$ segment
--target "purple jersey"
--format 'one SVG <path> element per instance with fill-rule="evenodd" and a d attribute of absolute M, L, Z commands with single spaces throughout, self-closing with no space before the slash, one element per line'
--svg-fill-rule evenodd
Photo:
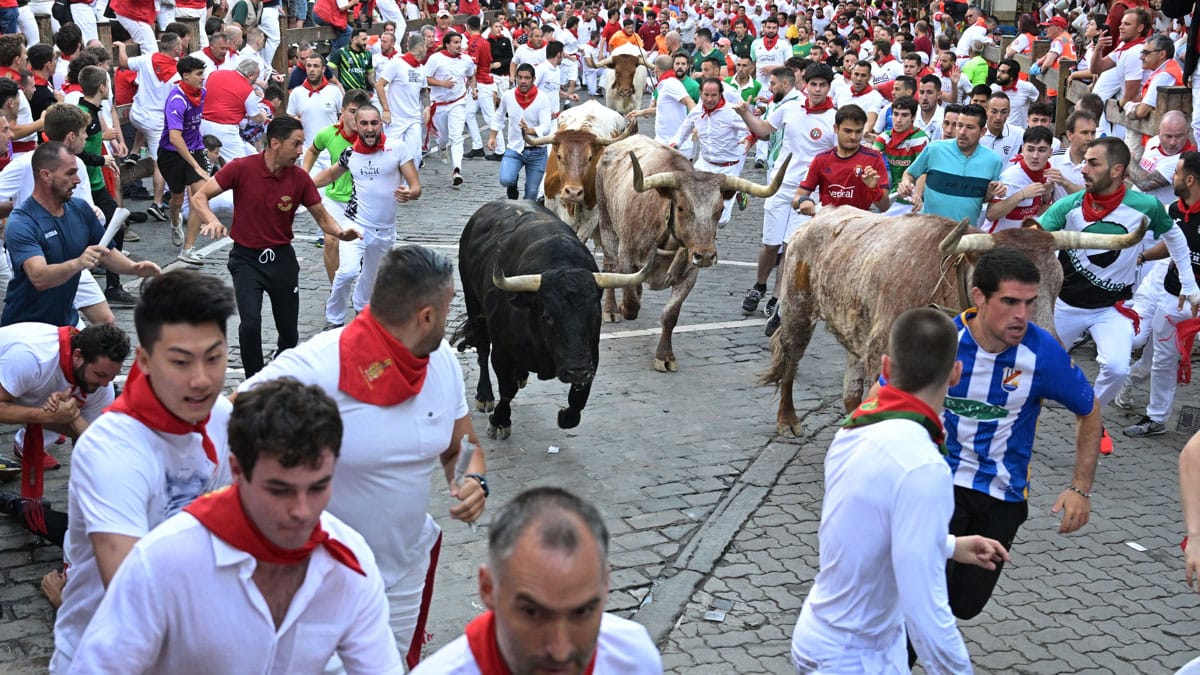
<path fill-rule="evenodd" d="M 158 148 L 174 152 L 176 148 L 170 139 L 170 130 L 180 130 L 189 151 L 202 151 L 204 147 L 200 129 L 205 91 L 201 89 L 200 105 L 193 105 L 182 91 L 176 85 L 167 96 L 164 106 L 165 125 Z"/>

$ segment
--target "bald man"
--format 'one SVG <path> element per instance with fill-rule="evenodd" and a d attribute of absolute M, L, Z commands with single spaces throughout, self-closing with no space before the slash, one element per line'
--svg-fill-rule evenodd
<path fill-rule="evenodd" d="M 1173 179 L 1180 156 L 1184 151 L 1197 149 L 1189 138 L 1190 122 L 1185 114 L 1175 109 L 1163 115 L 1159 128 L 1159 134 L 1142 143 L 1127 141 L 1133 151 L 1133 161 L 1128 169 L 1128 181 L 1139 190 L 1155 195 L 1166 206 L 1175 201 L 1176 197 L 1173 188 Z"/>

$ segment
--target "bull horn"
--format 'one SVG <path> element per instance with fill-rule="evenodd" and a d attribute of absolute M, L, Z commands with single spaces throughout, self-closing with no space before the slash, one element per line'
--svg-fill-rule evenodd
<path fill-rule="evenodd" d="M 757 197 L 764 198 L 774 195 L 778 191 L 793 155 L 789 154 L 780 166 L 774 178 L 769 185 L 758 184 L 743 178 L 734 176 L 725 176 L 723 182 L 725 189 L 737 191 Z"/>
<path fill-rule="evenodd" d="M 595 142 L 599 147 L 604 147 L 625 139 L 637 133 L 638 129 L 636 123 L 629 123 L 623 131 L 618 135 L 614 137 L 604 138 L 597 138 Z"/>
<path fill-rule="evenodd" d="M 593 273 L 597 286 L 602 289 L 629 287 L 637 286 L 645 281 L 649 276 L 657 257 L 652 254 L 639 272 L 632 274 L 609 273 L 601 272 Z"/>
<path fill-rule="evenodd" d="M 500 269 L 496 268 L 493 272 L 492 280 L 495 287 L 506 292 L 536 292 L 540 289 L 541 279 L 541 274 L 536 274 L 520 275 L 512 277 L 504 276 Z"/>
<path fill-rule="evenodd" d="M 598 68 L 608 67 L 612 62 L 612 56 L 610 55 L 599 61 L 593 61 L 595 67 Z"/>
<path fill-rule="evenodd" d="M 522 134 L 527 145 L 534 146 L 540 146 L 549 145 L 553 143 L 556 137 L 556 132 L 552 131 L 548 136 L 535 136 L 523 131 Z"/>
<path fill-rule="evenodd" d="M 988 250 L 991 246 L 977 248 L 975 244 L 968 248 L 959 249 L 960 241 L 964 238 L 964 234 L 970 226 L 970 221 L 964 217 L 939 244 L 939 253 L 943 256 L 948 256 L 973 250 Z M 982 241 L 977 245 L 982 247 Z M 969 237 L 979 235 L 966 235 Z"/>
<path fill-rule="evenodd" d="M 645 177 L 639 163 L 635 153 L 630 151 L 629 156 L 632 163 L 633 175 L 633 186 L 636 192 L 641 193 L 647 190 L 659 188 L 674 189 L 678 187 L 677 180 L 674 174 L 670 172 L 655 174 L 649 177 Z"/>
<path fill-rule="evenodd" d="M 1050 233 L 1054 238 L 1055 248 L 1061 250 L 1069 249 L 1120 250 L 1130 247 L 1141 241 L 1144 237 L 1149 225 L 1149 220 L 1144 215 L 1138 229 L 1123 235 L 1070 231 L 1054 231 Z"/>

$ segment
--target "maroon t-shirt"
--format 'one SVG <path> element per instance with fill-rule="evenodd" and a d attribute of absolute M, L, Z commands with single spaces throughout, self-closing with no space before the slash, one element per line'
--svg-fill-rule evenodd
<path fill-rule="evenodd" d="M 300 206 L 310 207 L 320 202 L 321 198 L 310 176 L 298 166 L 290 165 L 275 173 L 269 172 L 262 152 L 230 161 L 215 175 L 215 180 L 223 190 L 233 190 L 236 205 L 230 236 L 236 244 L 253 249 L 263 249 L 290 244 L 293 238 L 292 228 L 296 210 Z"/>

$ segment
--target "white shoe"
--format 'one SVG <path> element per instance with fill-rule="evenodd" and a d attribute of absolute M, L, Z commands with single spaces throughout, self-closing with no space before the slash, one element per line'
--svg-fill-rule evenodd
<path fill-rule="evenodd" d="M 196 253 L 194 247 L 181 251 L 177 258 L 179 261 L 194 265 L 203 265 L 203 258 Z"/>
<path fill-rule="evenodd" d="M 1115 398 L 1113 404 L 1117 407 L 1126 410 L 1131 410 L 1135 409 L 1135 404 L 1133 400 L 1133 392 L 1131 383 L 1126 383 Z"/>

